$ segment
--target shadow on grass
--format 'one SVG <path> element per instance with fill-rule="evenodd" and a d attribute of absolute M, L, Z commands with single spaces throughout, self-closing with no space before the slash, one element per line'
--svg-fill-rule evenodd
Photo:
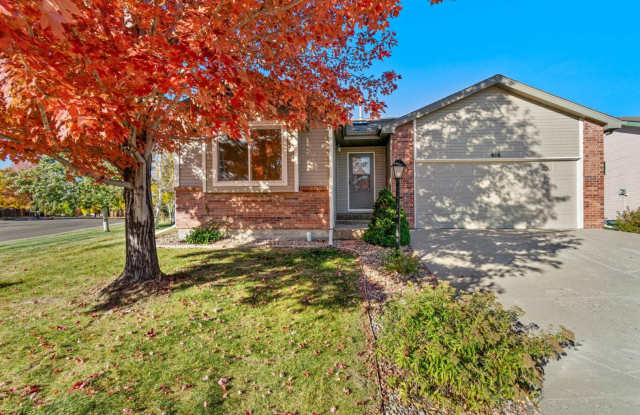
<path fill-rule="evenodd" d="M 24 283 L 24 281 L 22 280 L 17 280 L 19 281 L 7 282 L 0 282 L 0 289 L 8 288 L 9 287 L 19 285 Z"/>
<path fill-rule="evenodd" d="M 323 249 L 301 250 L 280 248 L 274 249 L 258 249 L 257 248 L 215 251 L 194 251 L 175 256 L 177 260 L 190 263 L 188 267 L 178 272 L 166 275 L 161 280 L 123 287 L 122 282 L 117 280 L 109 286 L 102 290 L 103 295 L 100 302 L 90 312 L 102 311 L 123 306 L 129 306 L 148 297 L 180 292 L 195 286 L 227 287 L 231 290 L 240 288 L 248 294 L 238 302 L 251 307 L 261 307 L 277 300 L 284 296 L 298 305 L 289 312 L 299 312 L 308 307 L 332 310 L 348 310 L 358 306 L 360 301 L 358 286 L 359 271 L 355 258 L 351 256 L 332 249 Z"/>

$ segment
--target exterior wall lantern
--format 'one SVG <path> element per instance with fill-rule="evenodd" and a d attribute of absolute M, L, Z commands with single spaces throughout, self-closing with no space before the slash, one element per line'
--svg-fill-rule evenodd
<path fill-rule="evenodd" d="M 391 165 L 393 174 L 396 184 L 396 216 L 396 250 L 400 250 L 400 180 L 402 177 L 406 168 L 406 164 L 402 160 L 398 159 Z"/>

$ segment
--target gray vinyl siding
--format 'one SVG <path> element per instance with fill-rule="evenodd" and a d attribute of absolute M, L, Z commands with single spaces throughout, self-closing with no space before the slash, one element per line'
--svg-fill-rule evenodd
<path fill-rule="evenodd" d="M 416 165 L 417 228 L 452 228 L 473 229 L 496 228 L 534 228 L 569 229 L 577 227 L 576 175 L 577 171 L 576 161 L 485 163 L 477 162 L 449 163 L 433 163 L 423 162 Z"/>
<path fill-rule="evenodd" d="M 313 128 L 299 133 L 299 157 L 300 161 L 299 166 L 299 182 L 300 186 L 328 186 L 330 174 L 329 159 L 330 144 L 328 128 Z"/>
<path fill-rule="evenodd" d="M 627 208 L 634 209 L 640 208 L 640 129 L 624 128 L 604 136 L 604 146 L 606 167 L 605 182 L 605 219 L 615 219 L 619 213 Z M 619 196 L 620 189 L 626 189 L 628 196 Z"/>
<path fill-rule="evenodd" d="M 474 159 L 491 158 L 491 153 L 500 152 L 501 158 L 554 157 L 579 157 L 579 132 L 577 119 L 573 117 L 520 97 L 497 87 L 491 87 L 428 115 L 416 120 L 417 137 L 416 159 Z"/>
<path fill-rule="evenodd" d="M 341 147 L 339 152 L 336 149 L 335 158 L 335 203 L 336 213 L 348 213 L 348 153 L 374 153 L 374 201 L 379 191 L 386 187 L 386 168 L 387 164 L 386 155 L 386 146 L 368 146 L 366 147 Z"/>
<path fill-rule="evenodd" d="M 203 172 L 202 153 L 202 140 L 191 140 L 180 143 L 179 160 L 179 181 L 178 186 L 191 187 L 202 187 L 204 170 Z"/>

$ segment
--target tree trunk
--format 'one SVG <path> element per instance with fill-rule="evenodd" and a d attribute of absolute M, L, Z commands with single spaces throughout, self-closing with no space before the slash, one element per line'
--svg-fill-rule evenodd
<path fill-rule="evenodd" d="M 109 225 L 109 208 L 105 206 L 105 207 L 102 208 L 103 224 L 103 231 L 106 232 L 110 232 Z"/>
<path fill-rule="evenodd" d="M 136 170 L 130 170 L 126 172 L 124 179 L 134 185 L 133 189 L 125 188 L 124 193 L 125 206 L 126 258 L 125 269 L 118 280 L 126 285 L 161 278 L 161 273 L 156 248 L 154 219 L 151 192 L 151 157 L 147 156 L 145 165 Z"/>

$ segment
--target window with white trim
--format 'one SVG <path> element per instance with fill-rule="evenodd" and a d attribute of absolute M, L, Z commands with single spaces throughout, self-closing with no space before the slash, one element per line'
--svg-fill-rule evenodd
<path fill-rule="evenodd" d="M 287 153 L 286 140 L 280 127 L 257 127 L 251 129 L 248 139 L 246 137 L 235 139 L 228 137 L 219 137 L 216 152 L 216 185 L 246 185 L 266 183 L 271 184 L 286 184 L 286 159 Z"/>

